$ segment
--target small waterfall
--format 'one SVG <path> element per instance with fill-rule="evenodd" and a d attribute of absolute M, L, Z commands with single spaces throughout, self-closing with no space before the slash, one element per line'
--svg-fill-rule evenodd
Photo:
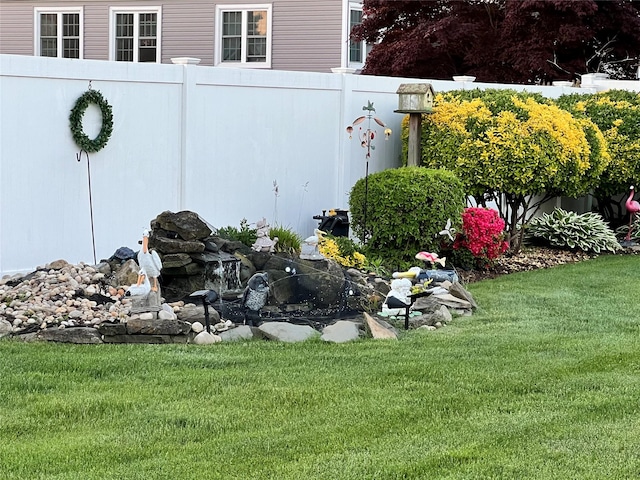
<path fill-rule="evenodd" d="M 240 271 L 241 263 L 239 259 L 232 255 L 225 252 L 220 252 L 213 254 L 209 254 L 209 258 L 214 257 L 218 257 L 207 262 L 205 269 L 204 281 L 206 289 L 212 289 L 216 291 L 221 298 L 227 295 L 235 295 L 242 291 L 242 286 L 240 278 Z"/>

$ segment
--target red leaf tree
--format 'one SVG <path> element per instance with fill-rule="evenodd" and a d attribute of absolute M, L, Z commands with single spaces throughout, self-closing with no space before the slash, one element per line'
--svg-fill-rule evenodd
<path fill-rule="evenodd" d="M 612 78 L 635 79 L 640 57 L 640 2 L 625 0 L 442 0 L 423 1 L 402 0 L 363 0 L 363 23 L 352 30 L 352 38 L 359 40 L 363 39 L 375 45 L 367 58 L 363 74 L 440 79 L 449 79 L 455 75 L 475 75 L 479 81 L 528 84 L 548 82 L 554 80 L 573 80 L 585 73 L 602 72 L 610 74 Z"/>

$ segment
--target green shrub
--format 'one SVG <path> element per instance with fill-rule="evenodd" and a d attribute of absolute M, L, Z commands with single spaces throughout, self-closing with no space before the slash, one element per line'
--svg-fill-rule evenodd
<path fill-rule="evenodd" d="M 218 229 L 218 234 L 219 236 L 228 240 L 239 241 L 250 247 L 257 241 L 257 229 L 250 227 L 246 218 L 240 222 L 240 228 L 232 226 L 223 227 Z"/>
<path fill-rule="evenodd" d="M 465 196 L 462 184 L 454 174 L 444 169 L 434 170 L 421 167 L 403 167 L 396 169 L 390 169 L 369 175 L 368 179 L 359 179 L 351 190 L 349 202 L 351 215 L 351 224 L 355 235 L 365 240 L 366 248 L 364 253 L 375 252 L 376 256 L 383 258 L 386 266 L 393 270 L 415 264 L 415 254 L 420 251 L 437 251 L 439 243 L 439 233 L 448 220 L 461 218 L 465 200 Z M 366 203 L 366 225 L 365 222 L 365 188 L 367 183 L 368 191 Z"/>
<path fill-rule="evenodd" d="M 281 226 L 275 226 L 270 229 L 270 233 L 269 235 L 272 240 L 276 237 L 279 239 L 275 246 L 275 252 L 282 252 L 292 254 L 300 253 L 302 239 L 297 233 L 288 228 Z"/>
<path fill-rule="evenodd" d="M 555 247 L 560 247 L 598 253 L 605 251 L 615 252 L 620 246 L 614 233 L 598 214 L 590 212 L 582 214 L 570 212 L 557 208 L 550 214 L 544 214 L 532 219 L 526 229 L 526 237 L 530 240 L 541 240 Z"/>
<path fill-rule="evenodd" d="M 601 213 L 605 213 L 613 220 L 621 221 L 621 218 L 614 218 L 615 211 L 607 211 L 610 197 L 628 191 L 629 185 L 635 184 L 640 176 L 640 93 L 620 90 L 611 90 L 594 94 L 581 94 L 563 95 L 556 100 L 557 104 L 577 117 L 585 117 L 598 126 L 607 142 L 609 151 L 612 159 L 600 177 L 598 184 L 594 192 L 599 204 Z"/>
<path fill-rule="evenodd" d="M 421 144 L 423 165 L 432 168 L 447 168 L 456 174 L 464 184 L 467 193 L 474 196 L 479 205 L 484 205 L 485 200 L 500 195 L 504 203 L 498 202 L 499 215 L 507 221 L 511 247 L 516 252 L 520 245 L 519 228 L 523 225 L 539 203 L 550 197 L 561 195 L 575 197 L 586 193 L 597 184 L 600 175 L 610 160 L 602 134 L 593 123 L 584 118 L 578 119 L 539 95 L 509 90 L 490 90 L 455 91 L 437 94 L 432 115 L 424 115 Z M 408 123 L 406 117 L 403 123 L 403 138 Z M 522 212 L 522 215 L 509 215 L 509 212 Z"/>
<path fill-rule="evenodd" d="M 603 133 L 608 143 L 609 148 L 613 159 L 603 174 L 596 192 L 597 196 L 612 196 L 620 193 L 627 192 L 629 185 L 636 183 L 640 170 L 640 93 L 617 90 L 611 90 L 594 94 L 580 94 L 564 95 L 557 99 L 558 105 L 570 111 L 574 116 L 587 117 L 593 121 Z"/>

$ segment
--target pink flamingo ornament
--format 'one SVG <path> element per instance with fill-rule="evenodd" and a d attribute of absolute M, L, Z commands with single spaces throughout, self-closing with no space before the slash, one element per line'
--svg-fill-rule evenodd
<path fill-rule="evenodd" d="M 634 186 L 630 186 L 630 191 L 629 196 L 625 204 L 626 209 L 630 216 L 629 227 L 628 232 L 625 238 L 625 241 L 630 241 L 633 225 L 634 220 L 637 213 L 640 212 L 640 203 L 633 199 L 635 193 Z"/>

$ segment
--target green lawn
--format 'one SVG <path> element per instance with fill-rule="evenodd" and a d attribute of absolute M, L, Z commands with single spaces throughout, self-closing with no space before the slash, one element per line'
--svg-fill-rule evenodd
<path fill-rule="evenodd" d="M 640 256 L 604 256 L 578 264 L 516 274 L 467 286 L 481 307 L 472 317 L 459 318 L 436 332 L 409 331 L 397 341 L 364 340 L 338 345 L 314 341 L 302 344 L 286 344 L 263 341 L 206 346 L 182 345 L 100 345 L 26 344 L 0 340 L 0 479 L 358 479 L 631 479 L 640 477 L 640 312 L 636 295 L 640 285 Z"/>

